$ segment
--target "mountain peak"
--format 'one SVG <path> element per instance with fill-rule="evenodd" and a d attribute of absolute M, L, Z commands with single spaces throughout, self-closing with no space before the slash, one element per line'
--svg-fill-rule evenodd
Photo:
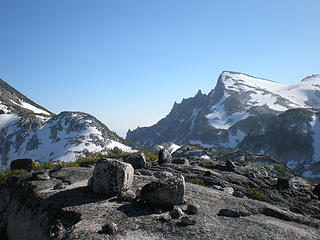
<path fill-rule="evenodd" d="M 313 74 L 309 76 L 308 76 L 301 80 L 301 82 L 303 82 L 313 80 L 318 80 L 319 82 L 320 78 L 320 74 Z"/>
<path fill-rule="evenodd" d="M 221 78 L 222 81 L 224 81 L 228 79 L 233 79 L 234 82 L 239 81 L 245 82 L 259 81 L 265 81 L 273 83 L 277 83 L 276 82 L 266 79 L 258 77 L 257 77 L 247 74 L 239 72 L 229 71 L 224 71 L 220 74 L 219 79 Z"/>
<path fill-rule="evenodd" d="M 196 97 L 199 96 L 203 95 L 201 90 L 199 89 L 196 95 L 195 94 Z"/>

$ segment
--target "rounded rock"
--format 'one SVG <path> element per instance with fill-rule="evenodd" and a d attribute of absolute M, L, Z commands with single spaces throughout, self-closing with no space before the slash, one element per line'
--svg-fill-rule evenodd
<path fill-rule="evenodd" d="M 173 219 L 177 219 L 181 217 L 182 215 L 183 217 L 183 212 L 180 208 L 177 208 L 173 209 L 170 213 L 170 214 L 172 218 Z"/>
<path fill-rule="evenodd" d="M 111 234 L 113 235 L 117 233 L 118 231 L 118 226 L 114 223 L 107 223 L 103 225 L 102 228 L 102 232 L 106 234 Z"/>
<path fill-rule="evenodd" d="M 144 168 L 146 165 L 146 161 L 144 153 L 134 153 L 123 157 L 124 162 L 126 162 L 132 165 L 133 168 L 136 169 Z"/>
<path fill-rule="evenodd" d="M 160 165 L 168 163 L 171 163 L 172 161 L 172 157 L 169 151 L 165 149 L 161 149 L 159 152 L 158 157 L 158 164 Z"/>
<path fill-rule="evenodd" d="M 111 159 L 101 159 L 97 161 L 95 168 L 93 172 L 93 176 L 88 180 L 88 187 L 95 193 L 100 194 L 111 195 L 118 194 L 129 189 L 131 187 L 133 180 L 134 170 L 131 164 L 125 163 L 117 160 Z"/>
<path fill-rule="evenodd" d="M 197 214 L 199 210 L 199 206 L 194 204 L 188 204 L 187 206 L 187 210 L 188 214 Z"/>

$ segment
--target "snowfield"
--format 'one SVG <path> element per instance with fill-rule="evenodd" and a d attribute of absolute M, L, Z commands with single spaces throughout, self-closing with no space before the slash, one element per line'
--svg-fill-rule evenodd
<path fill-rule="evenodd" d="M 26 109 L 30 110 L 37 114 L 40 114 L 49 115 L 51 114 L 47 112 L 32 105 L 23 101 L 20 101 L 20 103 L 17 103 L 12 100 L 11 99 L 12 104 L 13 102 L 14 104 Z"/>

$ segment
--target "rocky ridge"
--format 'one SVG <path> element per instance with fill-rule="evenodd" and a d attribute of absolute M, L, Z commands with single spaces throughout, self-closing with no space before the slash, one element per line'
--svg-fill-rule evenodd
<path fill-rule="evenodd" d="M 178 145 L 199 144 L 210 149 L 238 149 L 272 156 L 281 159 L 292 170 L 307 177 L 320 178 L 320 170 L 319 166 L 320 152 L 319 138 L 320 130 L 319 112 L 320 106 L 320 75 L 314 75 L 306 78 L 296 84 L 286 85 L 236 72 L 223 72 L 219 77 L 215 87 L 209 94 L 203 94 L 200 90 L 194 97 L 183 99 L 181 103 L 175 103 L 170 113 L 153 126 L 140 128 L 128 132 L 126 138 L 138 144 L 148 147 L 165 143 L 172 142 Z"/>
<path fill-rule="evenodd" d="M 65 168 L 42 172 L 34 172 L 8 179 L 6 184 L 0 186 L 0 229 L 1 239 L 145 239 L 235 239 L 276 239 L 318 239 L 320 222 L 319 196 L 312 193 L 310 184 L 303 178 L 296 176 L 278 160 L 262 155 L 255 155 L 240 151 L 221 156 L 197 145 L 183 147 L 172 154 L 172 162 L 159 165 L 157 160 L 147 162 L 146 167 L 134 170 L 134 178 L 130 190 L 117 195 L 94 194 L 87 186 L 88 180 L 93 174 L 94 166 L 79 168 Z M 159 181 L 163 183 L 172 178 L 180 179 L 182 175 L 185 180 L 184 202 L 169 206 L 151 205 L 143 201 L 140 194 L 147 190 L 141 190 L 150 183 Z M 47 174 L 49 179 L 42 178 L 42 174 Z"/>

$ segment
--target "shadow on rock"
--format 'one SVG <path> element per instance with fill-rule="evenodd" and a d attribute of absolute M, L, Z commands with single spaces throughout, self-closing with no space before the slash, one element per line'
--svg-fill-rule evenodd
<path fill-rule="evenodd" d="M 85 204 L 92 203 L 108 199 L 111 196 L 105 196 L 93 194 L 87 187 L 77 187 L 79 188 L 75 188 L 62 191 L 55 194 L 49 197 L 47 200 L 50 203 L 52 203 L 57 206 L 62 208 L 65 207 L 77 206 Z"/>
<path fill-rule="evenodd" d="M 117 210 L 122 212 L 123 213 L 128 217 L 137 217 L 142 216 L 151 215 L 156 213 L 156 210 L 160 210 L 148 205 L 144 205 L 140 203 L 134 202 L 130 202 L 132 203 L 125 204 L 117 208 Z M 161 209 L 159 209 L 162 211 L 165 211 Z"/>

